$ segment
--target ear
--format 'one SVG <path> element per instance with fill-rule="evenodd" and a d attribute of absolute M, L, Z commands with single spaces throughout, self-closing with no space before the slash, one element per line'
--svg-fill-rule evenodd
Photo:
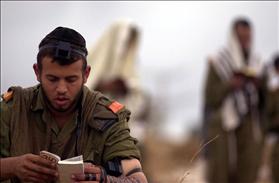
<path fill-rule="evenodd" d="M 37 64 L 33 64 L 33 69 L 35 73 L 38 83 L 39 82 L 41 81 L 40 75 L 40 71 Z"/>
<path fill-rule="evenodd" d="M 89 76 L 91 70 L 91 66 L 87 66 L 85 70 L 84 77 L 84 83 L 86 83 Z"/>

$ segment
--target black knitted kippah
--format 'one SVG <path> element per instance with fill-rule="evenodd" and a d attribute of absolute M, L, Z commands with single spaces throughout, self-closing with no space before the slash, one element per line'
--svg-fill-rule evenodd
<path fill-rule="evenodd" d="M 39 49 L 43 46 L 51 43 L 55 43 L 61 41 L 67 42 L 81 50 L 86 53 L 87 56 L 86 42 L 82 35 L 76 31 L 72 29 L 65 27 L 57 27 L 51 32 L 45 36 L 42 40 L 39 45 Z"/>

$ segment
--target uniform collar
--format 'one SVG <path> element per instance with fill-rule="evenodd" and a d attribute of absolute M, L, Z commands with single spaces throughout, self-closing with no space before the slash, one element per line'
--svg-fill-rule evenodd
<path fill-rule="evenodd" d="M 44 102 L 43 92 L 42 89 L 41 85 L 37 85 L 34 97 L 32 101 L 31 108 L 32 111 L 44 110 L 46 106 Z"/>
<path fill-rule="evenodd" d="M 38 111 L 42 111 L 42 118 L 44 122 L 49 122 L 51 128 L 56 134 L 56 135 L 58 134 L 60 130 L 55 122 L 54 122 L 52 117 L 49 111 L 45 102 L 46 99 L 45 98 L 41 85 L 37 85 L 35 90 L 33 99 L 31 107 L 31 110 L 35 112 Z M 77 125 L 73 122 L 74 125 L 72 125 L 66 124 L 68 130 L 71 129 L 72 129 Z M 77 112 L 74 116 L 75 119 L 77 116 Z"/>

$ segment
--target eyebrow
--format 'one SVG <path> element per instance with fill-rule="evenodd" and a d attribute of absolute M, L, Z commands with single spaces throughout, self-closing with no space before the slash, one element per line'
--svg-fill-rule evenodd
<path fill-rule="evenodd" d="M 50 74 L 46 74 L 46 77 L 50 77 L 61 78 L 58 76 Z M 77 75 L 71 75 L 69 76 L 64 77 L 66 78 L 75 78 L 79 76 Z"/>
<path fill-rule="evenodd" d="M 70 78 L 77 78 L 79 76 L 75 75 L 70 75 L 72 76 L 66 76 L 65 78 L 69 79 Z"/>

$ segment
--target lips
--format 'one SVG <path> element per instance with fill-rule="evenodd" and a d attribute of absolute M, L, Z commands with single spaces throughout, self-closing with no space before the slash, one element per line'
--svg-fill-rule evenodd
<path fill-rule="evenodd" d="M 58 106 L 62 106 L 67 104 L 69 100 L 68 98 L 55 98 L 55 102 Z"/>

